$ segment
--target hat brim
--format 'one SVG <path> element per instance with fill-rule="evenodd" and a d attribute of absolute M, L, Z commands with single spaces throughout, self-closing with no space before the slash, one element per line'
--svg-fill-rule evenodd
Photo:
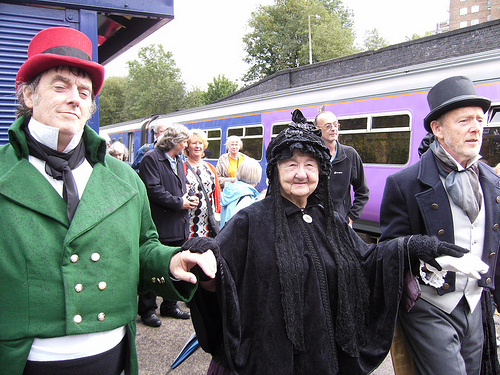
<path fill-rule="evenodd" d="M 19 83 L 24 83 L 29 82 L 40 73 L 59 66 L 67 66 L 81 69 L 87 72 L 90 76 L 94 85 L 94 94 L 97 95 L 100 91 L 104 83 L 105 71 L 104 66 L 93 61 L 88 61 L 73 57 L 47 53 L 33 56 L 24 63 L 19 70 L 16 77 L 16 88 Z"/>
<path fill-rule="evenodd" d="M 430 126 L 431 122 L 437 119 L 441 116 L 447 112 L 457 108 L 473 106 L 481 107 L 484 113 L 486 113 L 490 107 L 491 101 L 487 98 L 478 96 L 470 95 L 462 95 L 454 98 L 443 103 L 439 106 L 435 108 L 425 117 L 424 122 L 424 126 L 427 131 L 432 133 L 432 130 Z"/>

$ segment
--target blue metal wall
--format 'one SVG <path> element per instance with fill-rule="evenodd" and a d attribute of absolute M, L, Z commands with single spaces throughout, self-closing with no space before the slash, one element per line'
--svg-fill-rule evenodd
<path fill-rule="evenodd" d="M 15 90 L 15 77 L 21 65 L 27 58 L 27 51 L 29 43 L 35 34 L 44 29 L 55 26 L 67 26 L 81 31 L 89 37 L 93 44 L 93 60 L 103 63 L 109 61 L 165 24 L 173 18 L 173 0 L 141 0 L 126 2 L 118 0 L 72 0 L 68 1 L 58 0 L 5 0 L 0 2 L 0 146 L 8 142 L 7 130 L 15 119 L 15 112 L 18 105 Z M 98 49 L 99 17 L 102 23 L 103 18 L 110 17 L 121 25 L 121 29 L 117 31 L 115 35 L 106 35 L 106 41 L 100 47 L 102 52 L 100 57 Z M 98 111 L 88 123 L 94 130 L 99 131 Z"/>
<path fill-rule="evenodd" d="M 0 146 L 8 142 L 7 131 L 15 119 L 15 111 L 18 104 L 15 91 L 15 80 L 17 72 L 22 64 L 27 58 L 27 51 L 29 43 L 35 34 L 46 28 L 56 26 L 68 26 L 80 30 L 88 35 L 93 41 L 97 40 L 96 23 L 95 16 L 86 11 L 71 9 L 62 9 L 42 8 L 9 4 L 0 4 Z M 90 124 L 94 129 L 98 130 L 98 114 L 96 114 Z M 86 25 L 81 24 L 82 19 L 87 21 Z M 93 53 L 97 56 L 97 48 Z M 95 35 L 92 39 L 92 31 Z"/>

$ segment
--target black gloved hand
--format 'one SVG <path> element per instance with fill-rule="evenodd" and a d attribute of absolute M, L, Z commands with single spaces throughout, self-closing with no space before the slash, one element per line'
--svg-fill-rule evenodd
<path fill-rule="evenodd" d="M 413 265 L 419 259 L 441 271 L 442 268 L 434 258 L 444 255 L 447 255 L 455 257 L 461 257 L 470 251 L 457 245 L 441 241 L 434 237 L 423 235 L 414 235 L 407 237 L 406 242 L 410 258 Z"/>
<path fill-rule="evenodd" d="M 213 238 L 207 237 L 193 237 L 184 243 L 181 247 L 182 250 L 188 250 L 192 253 L 198 253 L 202 254 L 211 249 L 216 255 L 219 251 L 219 245 Z M 195 274 L 200 281 L 208 281 L 212 279 L 205 274 L 199 265 L 195 265 L 190 271 Z"/>
<path fill-rule="evenodd" d="M 213 238 L 207 237 L 193 237 L 184 243 L 181 247 L 182 250 L 188 250 L 193 253 L 203 253 L 211 249 L 214 253 L 219 250 L 219 246 L 217 242 Z"/>

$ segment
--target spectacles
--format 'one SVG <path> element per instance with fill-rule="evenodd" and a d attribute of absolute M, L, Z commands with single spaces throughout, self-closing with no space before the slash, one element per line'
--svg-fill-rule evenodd
<path fill-rule="evenodd" d="M 327 130 L 329 130 L 334 129 L 332 128 L 338 129 L 340 128 L 340 124 L 337 120 L 336 122 L 324 124 L 322 127 L 323 127 Z"/>

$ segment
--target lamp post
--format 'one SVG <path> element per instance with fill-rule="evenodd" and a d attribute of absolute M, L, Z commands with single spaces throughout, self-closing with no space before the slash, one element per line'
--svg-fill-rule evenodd
<path fill-rule="evenodd" d="M 315 19 L 319 19 L 321 18 L 320 15 L 316 14 L 317 15 L 309 15 L 308 17 L 308 21 L 309 39 L 309 63 L 312 64 L 312 46 L 311 29 L 311 17 L 315 17 Z"/>

